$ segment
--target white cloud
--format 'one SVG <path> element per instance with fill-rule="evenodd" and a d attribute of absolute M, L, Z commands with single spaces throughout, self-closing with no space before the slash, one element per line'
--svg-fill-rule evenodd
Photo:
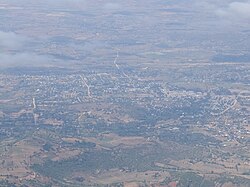
<path fill-rule="evenodd" d="M 221 8 L 218 8 L 216 11 L 217 15 L 218 15 L 224 18 L 233 19 L 250 19 L 250 1 L 238 2 L 240 1 L 233 1 L 226 6 Z"/>
<path fill-rule="evenodd" d="M 32 66 L 33 67 L 38 66 L 42 66 L 46 64 L 49 64 L 47 63 L 52 61 L 51 60 L 49 57 L 35 54 L 33 53 L 22 53 L 10 54 L 4 53 L 6 54 L 0 54 L 0 66 L 1 68 L 12 67 L 28 67 Z"/>
<path fill-rule="evenodd" d="M 30 38 L 17 34 L 13 32 L 6 32 L 0 31 L 0 68 L 13 67 L 23 67 L 38 66 L 42 66 L 46 64 L 50 63 L 53 61 L 51 57 L 44 55 L 39 55 L 31 51 L 24 51 L 25 47 L 28 43 L 32 41 L 32 38 Z"/>
<path fill-rule="evenodd" d="M 3 48 L 5 50 L 13 50 L 18 49 L 25 45 L 25 43 L 29 41 L 29 39 L 27 37 L 19 35 L 13 32 L 4 32 L 0 31 L 0 48 Z"/>
<path fill-rule="evenodd" d="M 118 10 L 122 8 L 120 4 L 116 3 L 107 3 L 105 4 L 104 5 L 104 10 L 109 11 L 114 11 Z"/>

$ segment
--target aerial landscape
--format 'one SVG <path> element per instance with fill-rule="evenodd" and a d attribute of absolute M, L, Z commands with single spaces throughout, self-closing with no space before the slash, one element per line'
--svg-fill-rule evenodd
<path fill-rule="evenodd" d="M 250 187 L 250 0 L 244 0 L 118 0 L 0 0 L 0 187 L 116 187 Z"/>

